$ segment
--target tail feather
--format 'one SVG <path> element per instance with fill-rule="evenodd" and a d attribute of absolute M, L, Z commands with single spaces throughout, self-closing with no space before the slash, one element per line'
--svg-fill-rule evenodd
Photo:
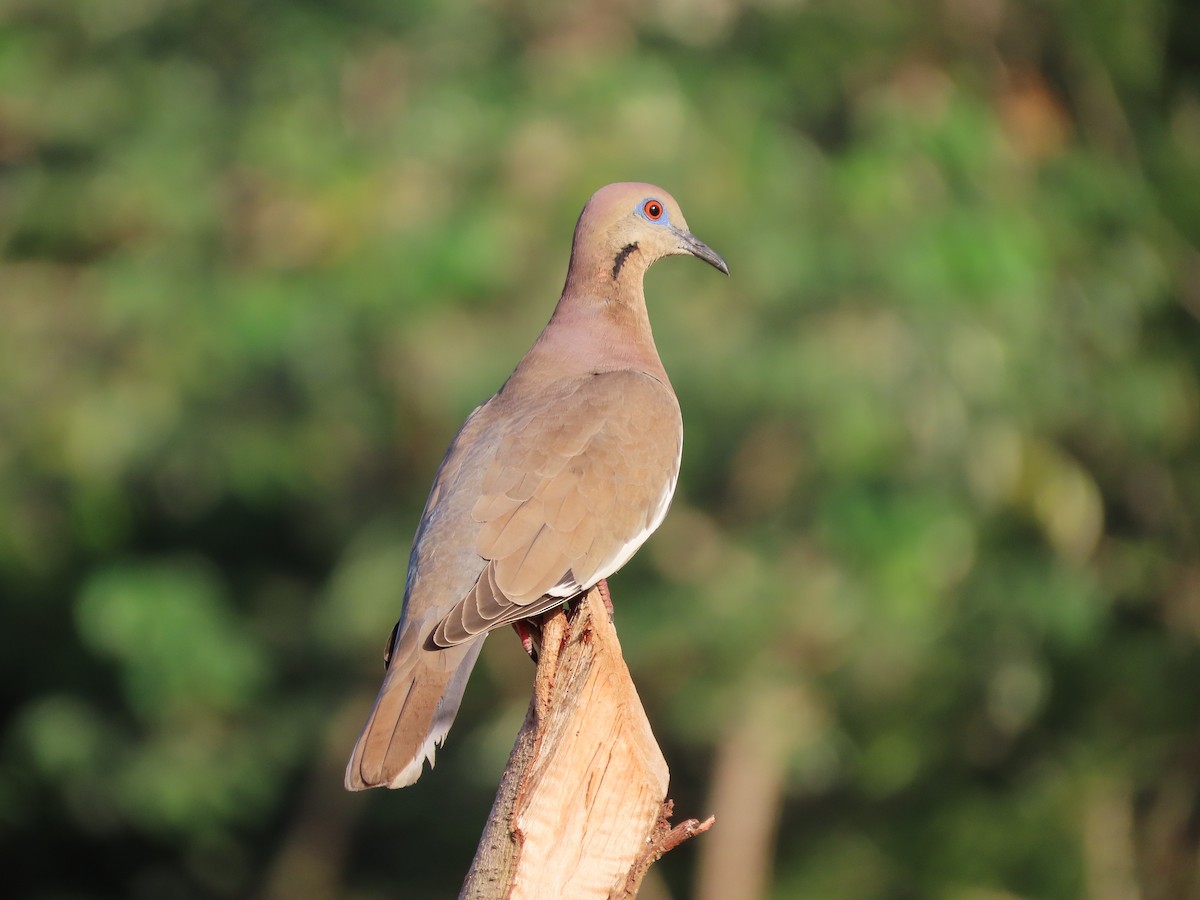
<path fill-rule="evenodd" d="M 380 786 L 399 788 L 413 783 L 421 776 L 426 760 L 433 766 L 436 747 L 442 744 L 458 710 L 468 678 L 480 651 L 485 636 L 481 635 L 477 640 L 434 651 L 416 648 L 408 654 L 398 653 L 392 660 L 377 698 L 349 761 L 345 775 L 345 787 L 351 791 Z"/>

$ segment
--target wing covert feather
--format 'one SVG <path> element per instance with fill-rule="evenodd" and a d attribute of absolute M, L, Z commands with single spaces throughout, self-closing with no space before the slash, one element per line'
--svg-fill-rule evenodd
<path fill-rule="evenodd" d="M 467 640 L 483 631 L 542 612 L 615 571 L 661 521 L 677 479 L 683 429 L 676 399 L 668 386 L 648 375 L 628 370 L 587 376 L 570 390 L 551 392 L 539 408 L 513 418 L 481 480 L 481 494 L 470 511 L 479 527 L 474 549 L 486 562 L 477 582 L 440 624 L 433 638 L 444 647 Z"/>

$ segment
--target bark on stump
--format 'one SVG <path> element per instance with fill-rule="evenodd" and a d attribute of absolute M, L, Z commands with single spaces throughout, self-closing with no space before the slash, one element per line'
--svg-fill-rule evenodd
<path fill-rule="evenodd" d="M 712 819 L 669 825 L 671 803 L 665 800 L 669 773 L 622 657 L 620 645 L 599 591 L 594 589 L 569 612 L 555 611 L 541 617 L 541 643 L 533 698 L 503 776 L 498 793 L 459 900 L 526 900 L 530 898 L 633 898 L 648 867 L 666 851 L 714 824 Z"/>

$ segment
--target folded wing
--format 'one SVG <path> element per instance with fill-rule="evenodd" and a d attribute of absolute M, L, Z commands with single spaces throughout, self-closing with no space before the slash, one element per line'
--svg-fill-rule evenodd
<path fill-rule="evenodd" d="M 621 567 L 662 521 L 676 484 L 682 443 L 682 425 L 678 405 L 670 388 L 649 375 L 627 370 L 585 376 L 561 402 L 549 402 L 502 436 L 485 474 L 471 515 L 480 525 L 475 550 L 487 562 L 473 588 L 449 611 L 432 634 L 434 643 L 445 648 L 459 644 L 495 628 L 542 612 L 582 592 Z"/>

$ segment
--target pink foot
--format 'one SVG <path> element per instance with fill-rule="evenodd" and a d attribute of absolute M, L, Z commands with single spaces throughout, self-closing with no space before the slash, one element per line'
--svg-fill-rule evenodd
<path fill-rule="evenodd" d="M 596 585 L 599 592 L 611 619 L 614 617 L 614 609 L 609 588 L 606 579 L 601 579 Z"/>
<path fill-rule="evenodd" d="M 532 636 L 528 626 L 524 620 L 519 620 L 511 624 L 520 639 L 522 647 L 532 660 L 537 661 L 537 654 L 534 648 L 533 643 Z"/>

